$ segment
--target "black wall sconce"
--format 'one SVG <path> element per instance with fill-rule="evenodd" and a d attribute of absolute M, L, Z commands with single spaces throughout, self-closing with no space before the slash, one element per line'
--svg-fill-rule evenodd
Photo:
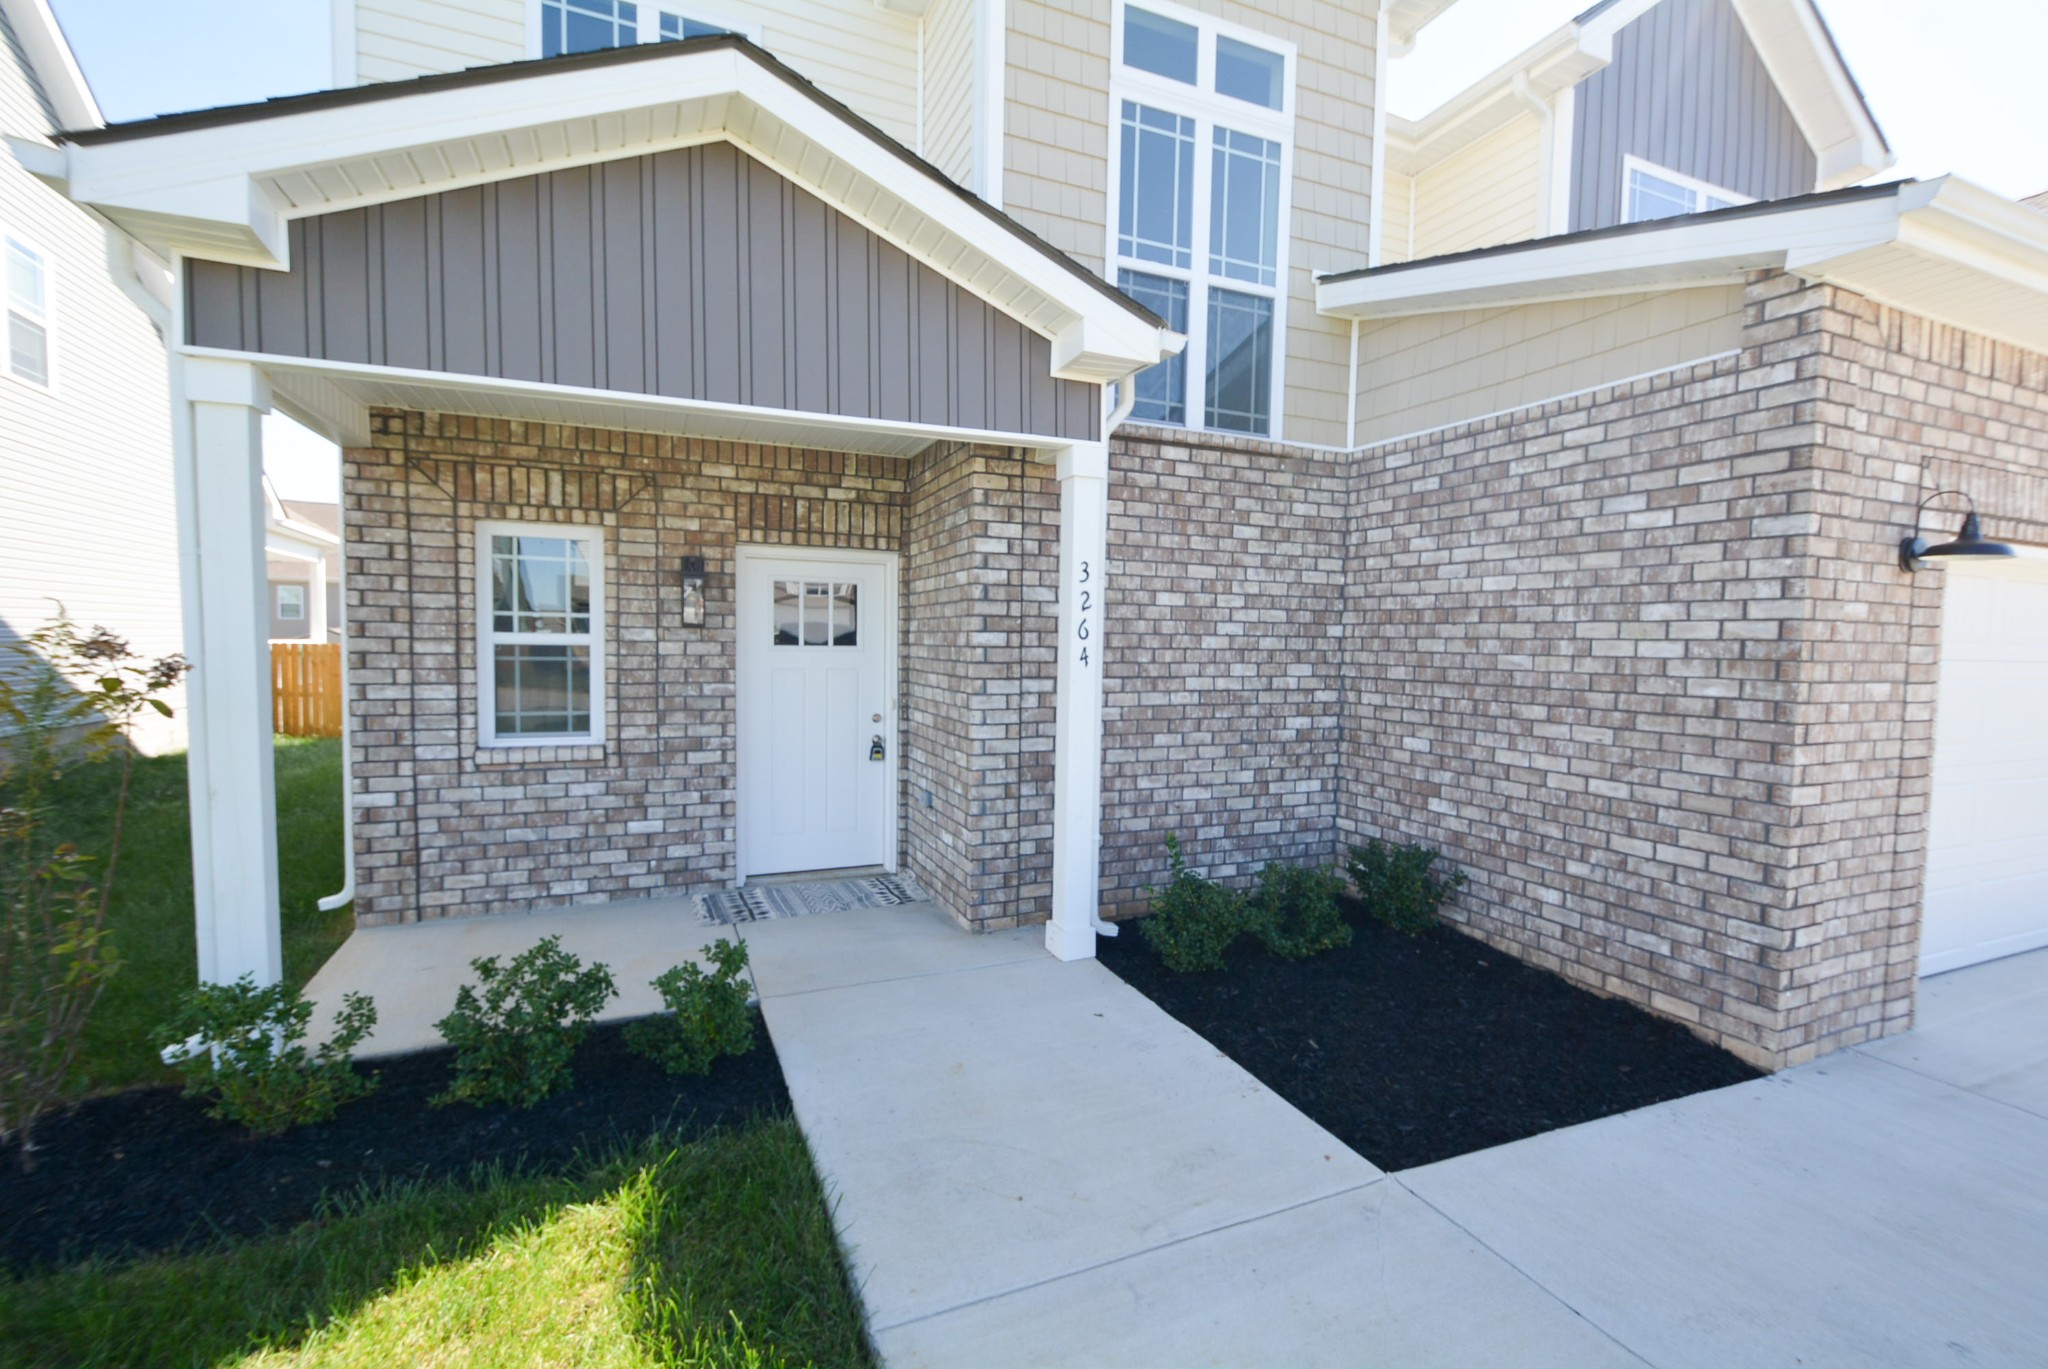
<path fill-rule="evenodd" d="M 682 625 L 688 627 L 702 627 L 705 622 L 705 558 L 701 556 L 681 557 L 680 576 L 682 599 Z"/>
<path fill-rule="evenodd" d="M 1985 539 L 1982 534 L 1981 524 L 1972 499 L 1962 491 L 1938 491 L 1924 498 L 1916 510 L 1914 533 L 1901 541 L 1898 561 L 1902 570 L 1912 572 L 1919 570 L 1925 560 L 1937 557 L 1966 556 L 2012 557 L 2019 554 L 2013 546 Z M 1920 535 L 1921 518 L 1930 502 L 1951 495 L 1963 499 L 1969 508 L 1955 540 L 1932 546 Z"/>

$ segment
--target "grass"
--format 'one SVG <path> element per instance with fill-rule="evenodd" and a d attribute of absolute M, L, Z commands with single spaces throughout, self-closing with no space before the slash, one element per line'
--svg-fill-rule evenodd
<path fill-rule="evenodd" d="M 734 1368 L 868 1365 L 857 1304 L 839 1265 L 825 1199 L 794 1121 L 777 1120 L 675 1146 L 645 1145 L 560 1177 L 479 1176 L 481 1182 L 408 1187 L 347 1203 L 330 1217 L 287 1233 L 195 1255 L 76 1267 L 0 1283 L 0 1366 L 164 1364 L 260 1366 L 507 1365 Z"/>
<path fill-rule="evenodd" d="M 78 1065 L 83 1087 L 94 1091 L 173 1080 L 147 1044 L 175 998 L 197 980 L 185 755 L 137 758 L 109 924 L 123 963 L 99 1002 L 87 1030 Z M 351 926 L 350 911 L 318 912 L 317 900 L 340 889 L 344 876 L 343 787 L 339 740 L 278 738 L 275 751 L 283 956 L 286 982 L 301 987 L 347 936 Z M 110 830 L 118 762 L 111 761 L 68 769 L 55 791 L 52 831 L 89 853 L 104 855 Z"/>

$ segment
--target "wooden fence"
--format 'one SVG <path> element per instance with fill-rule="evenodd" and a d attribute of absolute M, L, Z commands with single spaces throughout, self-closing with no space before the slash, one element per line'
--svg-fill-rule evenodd
<path fill-rule="evenodd" d="M 272 674 L 273 728 L 278 735 L 320 737 L 341 737 L 343 729 L 343 697 L 341 683 L 341 644 L 275 641 L 270 644 Z"/>

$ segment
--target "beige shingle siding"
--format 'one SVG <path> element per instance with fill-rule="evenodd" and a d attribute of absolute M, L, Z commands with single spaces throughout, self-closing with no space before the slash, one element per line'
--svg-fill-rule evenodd
<path fill-rule="evenodd" d="M 127 261 L 127 240 L 29 175 L 10 157 L 0 154 L 0 233 L 20 238 L 42 253 L 49 267 L 48 305 L 54 385 L 48 389 L 26 384 L 0 368 L 0 638 L 25 633 L 48 619 L 57 600 L 82 624 L 102 623 L 153 656 L 180 650 L 182 637 L 165 355 L 152 324 L 110 277 L 110 258 Z M 0 15 L 0 133 L 41 140 L 50 132 L 52 117 Z M 144 743 L 155 749 L 182 739 L 182 721 L 154 730 Z"/>
<path fill-rule="evenodd" d="M 1414 257 L 1413 232 L 1414 177 L 1389 170 L 1384 178 L 1382 231 L 1384 235 L 1381 264 L 1390 264 L 1410 260 Z"/>
<path fill-rule="evenodd" d="M 357 50 L 357 79 L 364 83 L 404 79 L 431 73 L 520 60 L 527 55 L 526 34 L 527 0 L 356 0 Z"/>
<path fill-rule="evenodd" d="M 1361 331 L 1358 441 L 1372 443 L 1466 421 L 1730 351 L 1740 344 L 1743 289 L 1729 286 L 1534 304 L 1511 308 L 1448 312 L 1367 324 Z"/>
<path fill-rule="evenodd" d="M 1519 117 L 1460 152 L 1417 173 L 1413 185 L 1413 237 L 1409 257 L 1419 259 L 1531 238 L 1539 235 L 1543 164 L 1542 123 L 1533 113 Z"/>
<path fill-rule="evenodd" d="M 974 92 L 974 6 L 971 0 L 936 0 L 926 15 L 924 39 L 924 156 L 959 184 L 971 184 L 973 168 Z"/>
<path fill-rule="evenodd" d="M 907 145 L 917 142 L 917 23 L 856 0 L 779 0 L 765 5 L 713 0 L 702 8 L 706 22 L 758 23 L 761 43 L 824 90 Z M 430 73 L 526 59 L 532 52 L 527 31 L 528 0 L 356 0 L 358 80 L 364 82 L 402 79 Z M 673 8 L 690 13 L 686 0 Z"/>
<path fill-rule="evenodd" d="M 1293 42 L 1298 48 L 1284 436 L 1292 442 L 1339 446 L 1345 439 L 1348 326 L 1316 315 L 1312 273 L 1363 266 L 1367 262 L 1371 168 L 1373 24 L 1365 8 L 1313 0 L 1284 0 L 1258 7 L 1226 0 L 1195 0 L 1185 6 Z M 1008 210 L 1034 231 L 1097 271 L 1103 270 L 1109 210 L 1108 183 L 1110 0 L 1010 0 L 1007 51 L 1005 194 Z"/>

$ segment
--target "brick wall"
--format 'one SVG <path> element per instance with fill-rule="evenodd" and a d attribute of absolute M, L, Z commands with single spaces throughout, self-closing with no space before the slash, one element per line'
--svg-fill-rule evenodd
<path fill-rule="evenodd" d="M 2008 536 L 2048 534 L 2048 464 L 2042 360 L 1895 313 L 1832 289 L 1761 276 L 1748 287 L 1741 354 L 1366 451 L 1354 474 L 1341 828 L 1349 840 L 1377 833 L 1439 845 L 1473 877 L 1451 915 L 1476 936 L 1600 990 L 1639 1001 L 1764 1064 L 1784 1065 L 1910 1024 L 1939 627 L 1939 572 L 1905 577 L 1892 559 L 1922 489 L 1961 482 L 2010 520 Z"/>
<path fill-rule="evenodd" d="M 733 548 L 740 542 L 893 550 L 899 543 L 904 504 L 903 464 L 885 458 L 693 441 L 651 435 L 430 414 L 378 412 L 373 446 L 344 455 L 359 920 L 365 925 L 673 892 L 734 879 Z M 603 526 L 609 657 L 606 742 L 583 748 L 481 750 L 477 744 L 473 526 L 479 518 Z M 708 557 L 706 627 L 681 629 L 677 557 Z"/>
<path fill-rule="evenodd" d="M 1103 902 L 1112 917 L 1144 911 L 1143 887 L 1163 882 L 1166 833 L 1178 833 L 1190 863 L 1215 877 L 1242 883 L 1267 861 L 1325 861 L 1334 854 L 1347 478 L 1343 459 L 1241 438 L 1126 427 L 1113 441 L 1109 541 L 1111 579 L 1106 597 Z"/>
<path fill-rule="evenodd" d="M 904 549 L 905 641 L 901 675 L 906 722 L 904 843 L 907 867 L 944 908 L 983 931 L 1045 919 L 1050 897 L 1058 492 L 1051 468 L 1002 449 L 951 447 L 931 450 L 910 462 Z"/>

